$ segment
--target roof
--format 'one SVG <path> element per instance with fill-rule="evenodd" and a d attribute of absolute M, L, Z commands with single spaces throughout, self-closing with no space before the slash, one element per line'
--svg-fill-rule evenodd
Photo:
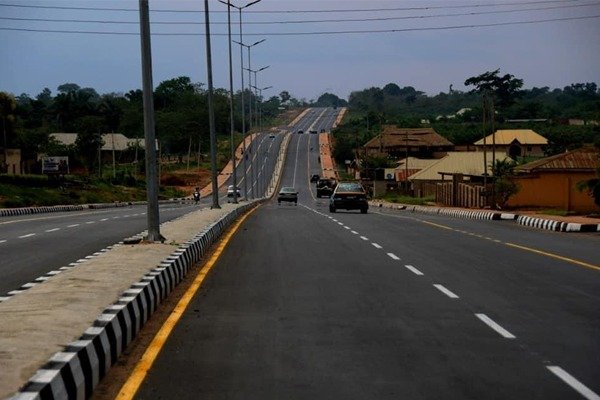
<path fill-rule="evenodd" d="M 114 150 L 119 151 L 127 150 L 131 146 L 135 146 L 136 141 L 140 147 L 144 148 L 144 139 L 130 139 L 120 133 L 107 133 L 101 135 L 104 143 L 101 150 L 108 151 L 113 150 L 113 142 L 114 144 Z M 77 133 L 52 133 L 49 135 L 64 145 L 74 145 L 77 137 Z"/>
<path fill-rule="evenodd" d="M 484 152 L 449 152 L 446 156 L 435 163 L 411 176 L 409 180 L 441 180 L 440 172 L 447 173 L 461 173 L 465 175 L 477 175 L 482 176 L 484 172 Z M 491 175 L 492 152 L 487 152 L 487 173 Z M 509 159 L 507 155 L 496 152 L 496 160 L 502 160 Z"/>
<path fill-rule="evenodd" d="M 383 125 L 383 132 L 365 144 L 364 147 L 371 148 L 379 148 L 380 146 L 384 148 L 397 147 L 406 147 L 407 143 L 409 147 L 419 146 L 427 146 L 431 147 L 448 146 L 453 146 L 453 143 L 449 141 L 431 128 L 399 128 L 394 125 Z"/>
<path fill-rule="evenodd" d="M 404 170 L 408 164 L 408 168 L 414 170 L 420 170 L 426 168 L 435 163 L 439 161 L 439 159 L 424 159 L 413 157 L 408 157 L 408 162 L 406 163 L 407 159 L 403 159 L 398 162 L 398 166 L 394 169 L 399 170 Z"/>
<path fill-rule="evenodd" d="M 545 145 L 548 143 L 547 139 L 530 129 L 515 129 L 513 130 L 497 130 L 495 133 L 495 141 L 496 145 L 509 145 L 516 140 L 521 144 L 528 145 Z M 486 144 L 490 145 L 493 141 L 493 134 L 486 137 Z M 473 144 L 480 146 L 483 145 L 483 138 Z"/>
<path fill-rule="evenodd" d="M 586 147 L 574 150 L 537 160 L 517 167 L 515 170 L 525 172 L 542 171 L 575 170 L 588 170 L 592 171 L 600 166 L 600 149 L 592 147 Z"/>

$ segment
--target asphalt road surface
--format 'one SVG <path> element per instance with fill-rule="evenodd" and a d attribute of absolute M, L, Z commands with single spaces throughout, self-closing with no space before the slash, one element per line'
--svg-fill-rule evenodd
<path fill-rule="evenodd" d="M 232 238 L 179 321 L 137 393 L 137 399 L 501 399 L 597 399 L 600 388 L 600 236 L 539 231 L 498 221 L 479 221 L 370 209 L 366 216 L 357 212 L 328 213 L 327 199 L 316 199 L 308 176 L 319 171 L 315 152 L 317 135 L 294 135 L 289 145 L 282 186 L 295 186 L 300 192 L 298 206 L 269 202 L 252 213 Z"/>

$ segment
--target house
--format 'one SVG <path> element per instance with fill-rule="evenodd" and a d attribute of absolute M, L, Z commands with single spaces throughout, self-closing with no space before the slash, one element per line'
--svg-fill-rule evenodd
<path fill-rule="evenodd" d="M 552 208 L 563 210 L 579 212 L 587 212 L 598 211 L 598 207 L 594 203 L 593 198 L 586 193 L 578 190 L 576 186 L 579 182 L 596 178 L 596 170 L 600 164 L 600 149 L 592 147 L 586 147 L 542 159 L 520 166 L 515 169 L 518 174 L 513 180 L 519 186 L 519 191 L 509 199 L 508 206 L 517 207 Z"/>
<path fill-rule="evenodd" d="M 436 184 L 446 182 L 451 182 L 454 176 L 459 176 L 461 182 L 482 182 L 485 172 L 488 176 L 492 176 L 492 152 L 488 152 L 484 158 L 484 152 L 449 152 L 445 157 L 439 160 L 420 171 L 408 177 L 418 198 L 436 194 Z M 500 153 L 496 153 L 496 160 L 505 160 L 509 158 L 504 154 Z"/>
<path fill-rule="evenodd" d="M 495 141 L 495 146 L 496 152 L 501 152 L 512 158 L 528 156 L 543 156 L 545 147 L 548 143 L 547 139 L 530 129 L 512 129 L 508 130 L 499 130 L 485 138 L 485 146 L 486 150 L 490 151 Z M 483 151 L 484 145 L 484 138 L 474 143 L 479 150 Z"/>
<path fill-rule="evenodd" d="M 395 159 L 405 158 L 407 155 L 420 158 L 441 158 L 448 151 L 453 150 L 454 145 L 444 137 L 440 135 L 431 128 L 399 128 L 394 125 L 383 125 L 381 134 L 373 138 L 362 147 L 365 154 L 371 156 L 384 155 L 390 158 Z"/>
<path fill-rule="evenodd" d="M 394 170 L 394 177 L 397 182 L 403 182 L 407 180 L 407 178 L 441 160 L 438 159 L 422 159 L 414 157 L 408 157 L 407 159 L 403 159 L 398 162 L 398 166 Z"/>
<path fill-rule="evenodd" d="M 5 149 L 0 146 L 0 173 L 5 173 L 15 175 L 20 175 L 23 173 L 23 169 L 21 157 L 21 149 L 11 149 L 9 148 Z"/>

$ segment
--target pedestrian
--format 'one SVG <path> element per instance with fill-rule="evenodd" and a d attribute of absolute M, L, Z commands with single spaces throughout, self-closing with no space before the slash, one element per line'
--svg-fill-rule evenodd
<path fill-rule="evenodd" d="M 196 205 L 197 205 L 200 199 L 200 196 L 199 187 L 196 187 L 194 192 L 193 195 L 194 200 Z"/>

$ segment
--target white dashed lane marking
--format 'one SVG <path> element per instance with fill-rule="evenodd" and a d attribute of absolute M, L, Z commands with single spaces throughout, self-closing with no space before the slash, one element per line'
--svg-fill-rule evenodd
<path fill-rule="evenodd" d="M 93 224 L 96 222 L 94 221 L 87 221 L 86 224 Z"/>
<path fill-rule="evenodd" d="M 420 276 L 425 275 L 422 272 L 413 266 L 411 265 L 405 265 L 405 269 L 406 268 L 415 274 Z"/>
<path fill-rule="evenodd" d="M 557 366 L 547 366 L 547 369 L 553 373 L 570 386 L 584 397 L 589 400 L 600 400 L 600 396 L 587 387 L 579 381 L 574 377 L 561 368 Z"/>
<path fill-rule="evenodd" d="M 370 240 L 368 238 L 364 236 L 360 236 L 361 239 L 365 241 L 366 241 Z"/>
<path fill-rule="evenodd" d="M 392 253 L 387 253 L 387 255 L 391 258 L 395 260 L 400 260 L 400 258 L 394 254 Z"/>
<path fill-rule="evenodd" d="M 450 298 L 455 299 L 460 297 L 458 296 L 454 293 L 440 284 L 434 284 L 433 286 L 441 292 L 448 296 Z"/>
<path fill-rule="evenodd" d="M 60 230 L 60 228 L 53 228 L 55 229 L 51 229 L 44 231 L 47 233 L 54 232 Z"/>
<path fill-rule="evenodd" d="M 502 336 L 507 339 L 515 339 L 516 337 L 511 333 L 495 322 L 490 318 L 487 315 L 479 313 L 475 313 L 476 317 L 478 318 L 491 328 L 501 335 Z"/>
<path fill-rule="evenodd" d="M 347 226 L 344 226 L 345 229 L 350 230 L 351 228 Z"/>
<path fill-rule="evenodd" d="M 352 229 L 351 233 L 356 235 L 359 233 L 357 232 L 353 230 Z"/>
<path fill-rule="evenodd" d="M 36 235 L 35 233 L 31 233 L 29 234 L 24 235 L 17 237 L 20 239 L 31 237 Z"/>
<path fill-rule="evenodd" d="M 69 225 L 66 227 L 70 228 L 79 226 L 79 224 L 71 224 L 73 225 Z"/>
<path fill-rule="evenodd" d="M 8 240 L 0 240 L 0 243 L 4 243 Z"/>

